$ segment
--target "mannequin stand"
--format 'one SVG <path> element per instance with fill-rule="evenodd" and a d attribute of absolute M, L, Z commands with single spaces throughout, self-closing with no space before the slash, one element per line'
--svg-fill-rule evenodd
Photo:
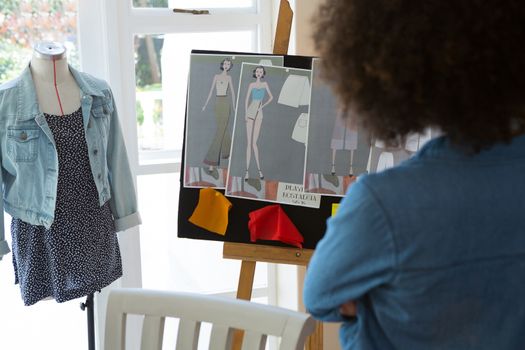
<path fill-rule="evenodd" d="M 95 350 L 95 335 L 94 312 L 94 294 L 90 293 L 86 298 L 85 302 L 80 304 L 81 311 L 85 311 L 87 308 L 87 315 L 88 335 L 88 350 Z"/>

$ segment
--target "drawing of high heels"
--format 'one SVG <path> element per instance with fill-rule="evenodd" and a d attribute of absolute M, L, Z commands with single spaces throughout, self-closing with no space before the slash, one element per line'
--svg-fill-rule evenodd
<path fill-rule="evenodd" d="M 331 168 L 331 175 L 334 176 L 336 174 L 335 169 L 335 165 L 336 164 L 332 163 Z"/>
<path fill-rule="evenodd" d="M 249 172 L 247 169 L 244 176 L 244 181 L 248 181 L 249 177 Z"/>
<path fill-rule="evenodd" d="M 328 182 L 334 186 L 334 187 L 338 187 L 339 185 L 339 178 L 337 176 L 333 175 L 331 175 L 323 174 L 323 178 Z"/>
<path fill-rule="evenodd" d="M 215 179 L 216 180 L 220 179 L 219 178 L 219 173 L 217 169 L 213 167 L 209 167 L 211 168 L 204 168 L 204 172 Z"/>
<path fill-rule="evenodd" d="M 251 186 L 258 192 L 260 191 L 262 187 L 261 185 L 261 181 L 258 179 L 248 179 L 246 183 Z"/>
<path fill-rule="evenodd" d="M 258 169 L 260 181 L 261 180 L 265 179 L 264 178 L 264 176 L 260 169 Z"/>

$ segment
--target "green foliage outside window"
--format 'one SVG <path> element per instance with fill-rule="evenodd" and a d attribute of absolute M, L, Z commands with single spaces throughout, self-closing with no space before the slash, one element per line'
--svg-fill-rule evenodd
<path fill-rule="evenodd" d="M 140 127 L 144 122 L 144 110 L 140 102 L 138 100 L 136 103 L 136 112 L 137 122 Z"/>
<path fill-rule="evenodd" d="M 57 41 L 63 43 L 68 50 L 68 62 L 74 66 L 78 67 L 77 32 L 77 0 L 0 0 L 0 84 L 19 75 L 31 58 L 32 48 L 35 43 L 44 40 Z"/>

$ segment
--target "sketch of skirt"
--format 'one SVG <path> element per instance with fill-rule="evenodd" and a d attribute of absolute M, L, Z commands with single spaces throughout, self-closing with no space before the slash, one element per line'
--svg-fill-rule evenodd
<path fill-rule="evenodd" d="M 231 143 L 231 137 L 230 132 L 228 129 L 231 106 L 229 96 L 216 96 L 215 112 L 216 118 L 216 129 L 214 137 L 203 163 L 210 165 L 219 165 L 220 158 L 227 159 L 229 155 Z"/>
<path fill-rule="evenodd" d="M 261 100 L 253 100 L 247 109 L 246 118 L 254 120 L 258 117 L 259 108 L 261 103 Z"/>

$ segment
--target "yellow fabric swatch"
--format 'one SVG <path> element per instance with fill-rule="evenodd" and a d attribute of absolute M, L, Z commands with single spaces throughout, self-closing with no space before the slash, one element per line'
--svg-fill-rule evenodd
<path fill-rule="evenodd" d="M 332 206 L 332 212 L 331 216 L 335 216 L 336 213 L 338 209 L 339 205 L 339 203 L 333 203 Z"/>
<path fill-rule="evenodd" d="M 202 188 L 199 193 L 199 201 L 193 213 L 189 219 L 190 222 L 197 226 L 221 235 L 225 235 L 228 224 L 228 213 L 233 204 L 221 193 L 211 188 Z"/>

